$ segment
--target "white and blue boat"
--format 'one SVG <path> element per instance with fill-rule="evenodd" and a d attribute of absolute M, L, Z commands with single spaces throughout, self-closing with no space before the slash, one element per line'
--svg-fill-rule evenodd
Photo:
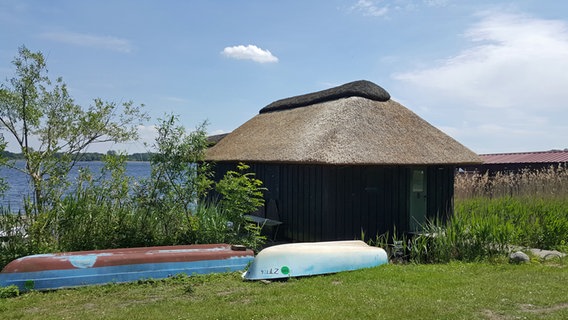
<path fill-rule="evenodd" d="M 386 251 L 382 248 L 370 246 L 362 241 L 355 240 L 353 241 L 339 241 L 304 243 L 294 243 L 271 246 L 260 251 L 248 269 L 242 276 L 247 280 L 267 280 L 334 273 L 375 267 L 389 262 Z"/>

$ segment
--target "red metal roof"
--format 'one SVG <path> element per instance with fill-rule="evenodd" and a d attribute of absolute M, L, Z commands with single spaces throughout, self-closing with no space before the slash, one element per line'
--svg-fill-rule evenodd
<path fill-rule="evenodd" d="M 517 163 L 568 163 L 568 149 L 563 150 L 556 150 L 537 152 L 508 153 L 494 154 L 483 154 L 479 155 L 482 159 L 485 164 L 494 164 Z"/>

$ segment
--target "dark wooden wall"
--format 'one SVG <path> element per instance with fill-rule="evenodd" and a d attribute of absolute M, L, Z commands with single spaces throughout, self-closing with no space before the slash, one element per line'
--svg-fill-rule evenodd
<path fill-rule="evenodd" d="M 454 210 L 453 202 L 454 192 L 454 184 L 455 166 L 431 166 L 427 168 L 428 198 L 427 202 L 428 210 L 427 214 L 429 219 L 433 219 L 437 217 L 444 221 L 453 214 Z"/>
<path fill-rule="evenodd" d="M 344 166 L 249 163 L 251 169 L 268 189 L 265 195 L 266 203 L 277 207 L 279 220 L 284 222 L 277 233 L 280 238 L 296 241 L 315 241 L 360 239 L 363 232 L 369 239 L 389 231 L 391 235 L 395 227 L 399 234 L 408 230 L 409 200 L 409 176 L 413 167 L 405 166 Z M 452 213 L 454 166 L 433 167 L 426 167 L 428 186 L 427 215 L 431 218 L 437 216 L 445 217 Z M 227 170 L 234 170 L 235 163 L 217 163 L 215 168 L 216 179 L 220 179 Z"/>

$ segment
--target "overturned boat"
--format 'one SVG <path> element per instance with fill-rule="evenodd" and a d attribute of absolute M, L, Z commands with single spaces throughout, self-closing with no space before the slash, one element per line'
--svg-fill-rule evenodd
<path fill-rule="evenodd" d="M 226 272 L 243 270 L 254 258 L 254 252 L 241 246 L 232 246 L 228 244 L 208 244 L 202 245 L 168 246 L 116 249 L 59 253 L 33 255 L 20 258 L 9 263 L 0 273 L 0 286 L 16 285 L 21 291 L 36 290 L 46 290 L 99 284 L 128 282 L 146 279 L 159 279 L 181 274 L 189 275 Z"/>
<path fill-rule="evenodd" d="M 260 251 L 248 269 L 242 276 L 247 280 L 266 280 L 334 273 L 373 267 L 388 263 L 387 253 L 384 249 L 370 246 L 362 241 L 356 240 L 352 241 L 340 241 L 286 244 L 269 247 Z"/>

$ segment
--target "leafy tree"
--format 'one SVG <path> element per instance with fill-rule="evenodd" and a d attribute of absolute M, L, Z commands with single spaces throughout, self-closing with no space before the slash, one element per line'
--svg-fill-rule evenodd
<path fill-rule="evenodd" d="M 10 162 L 9 161 L 10 155 L 6 153 L 5 149 L 7 144 L 6 143 L 3 135 L 0 134 L 0 166 L 5 165 Z M 0 178 L 0 196 L 4 195 L 5 191 L 8 189 L 8 184 L 5 178 L 1 177 Z"/>
<path fill-rule="evenodd" d="M 204 196 L 211 186 L 209 165 L 204 162 L 207 145 L 206 122 L 202 123 L 194 131 L 187 133 L 185 128 L 178 124 L 178 116 L 170 115 L 163 119 L 159 119 L 161 123 L 157 126 L 158 135 L 153 146 L 156 151 L 150 156 L 151 168 L 151 177 L 143 183 L 144 187 L 141 191 L 144 199 L 148 199 L 153 202 L 149 207 L 156 208 L 163 211 L 176 211 L 183 212 L 188 216 L 192 214 L 192 210 L 198 200 Z"/>
<path fill-rule="evenodd" d="M 68 185 L 67 174 L 91 145 L 103 142 L 123 142 L 137 139 L 137 125 L 148 118 L 142 110 L 142 106 L 135 106 L 131 101 L 120 104 L 94 99 L 93 104 L 86 109 L 76 104 L 69 94 L 66 86 L 61 77 L 52 82 L 47 75 L 47 65 L 42 52 L 32 52 L 23 45 L 19 50 L 19 54 L 12 62 L 15 67 L 15 76 L 0 85 L 0 126 L 12 136 L 26 161 L 26 167 L 20 170 L 8 162 L 8 164 L 29 176 L 33 193 L 32 211 L 36 213 L 42 212 L 46 206 L 51 207 L 58 201 Z"/>

